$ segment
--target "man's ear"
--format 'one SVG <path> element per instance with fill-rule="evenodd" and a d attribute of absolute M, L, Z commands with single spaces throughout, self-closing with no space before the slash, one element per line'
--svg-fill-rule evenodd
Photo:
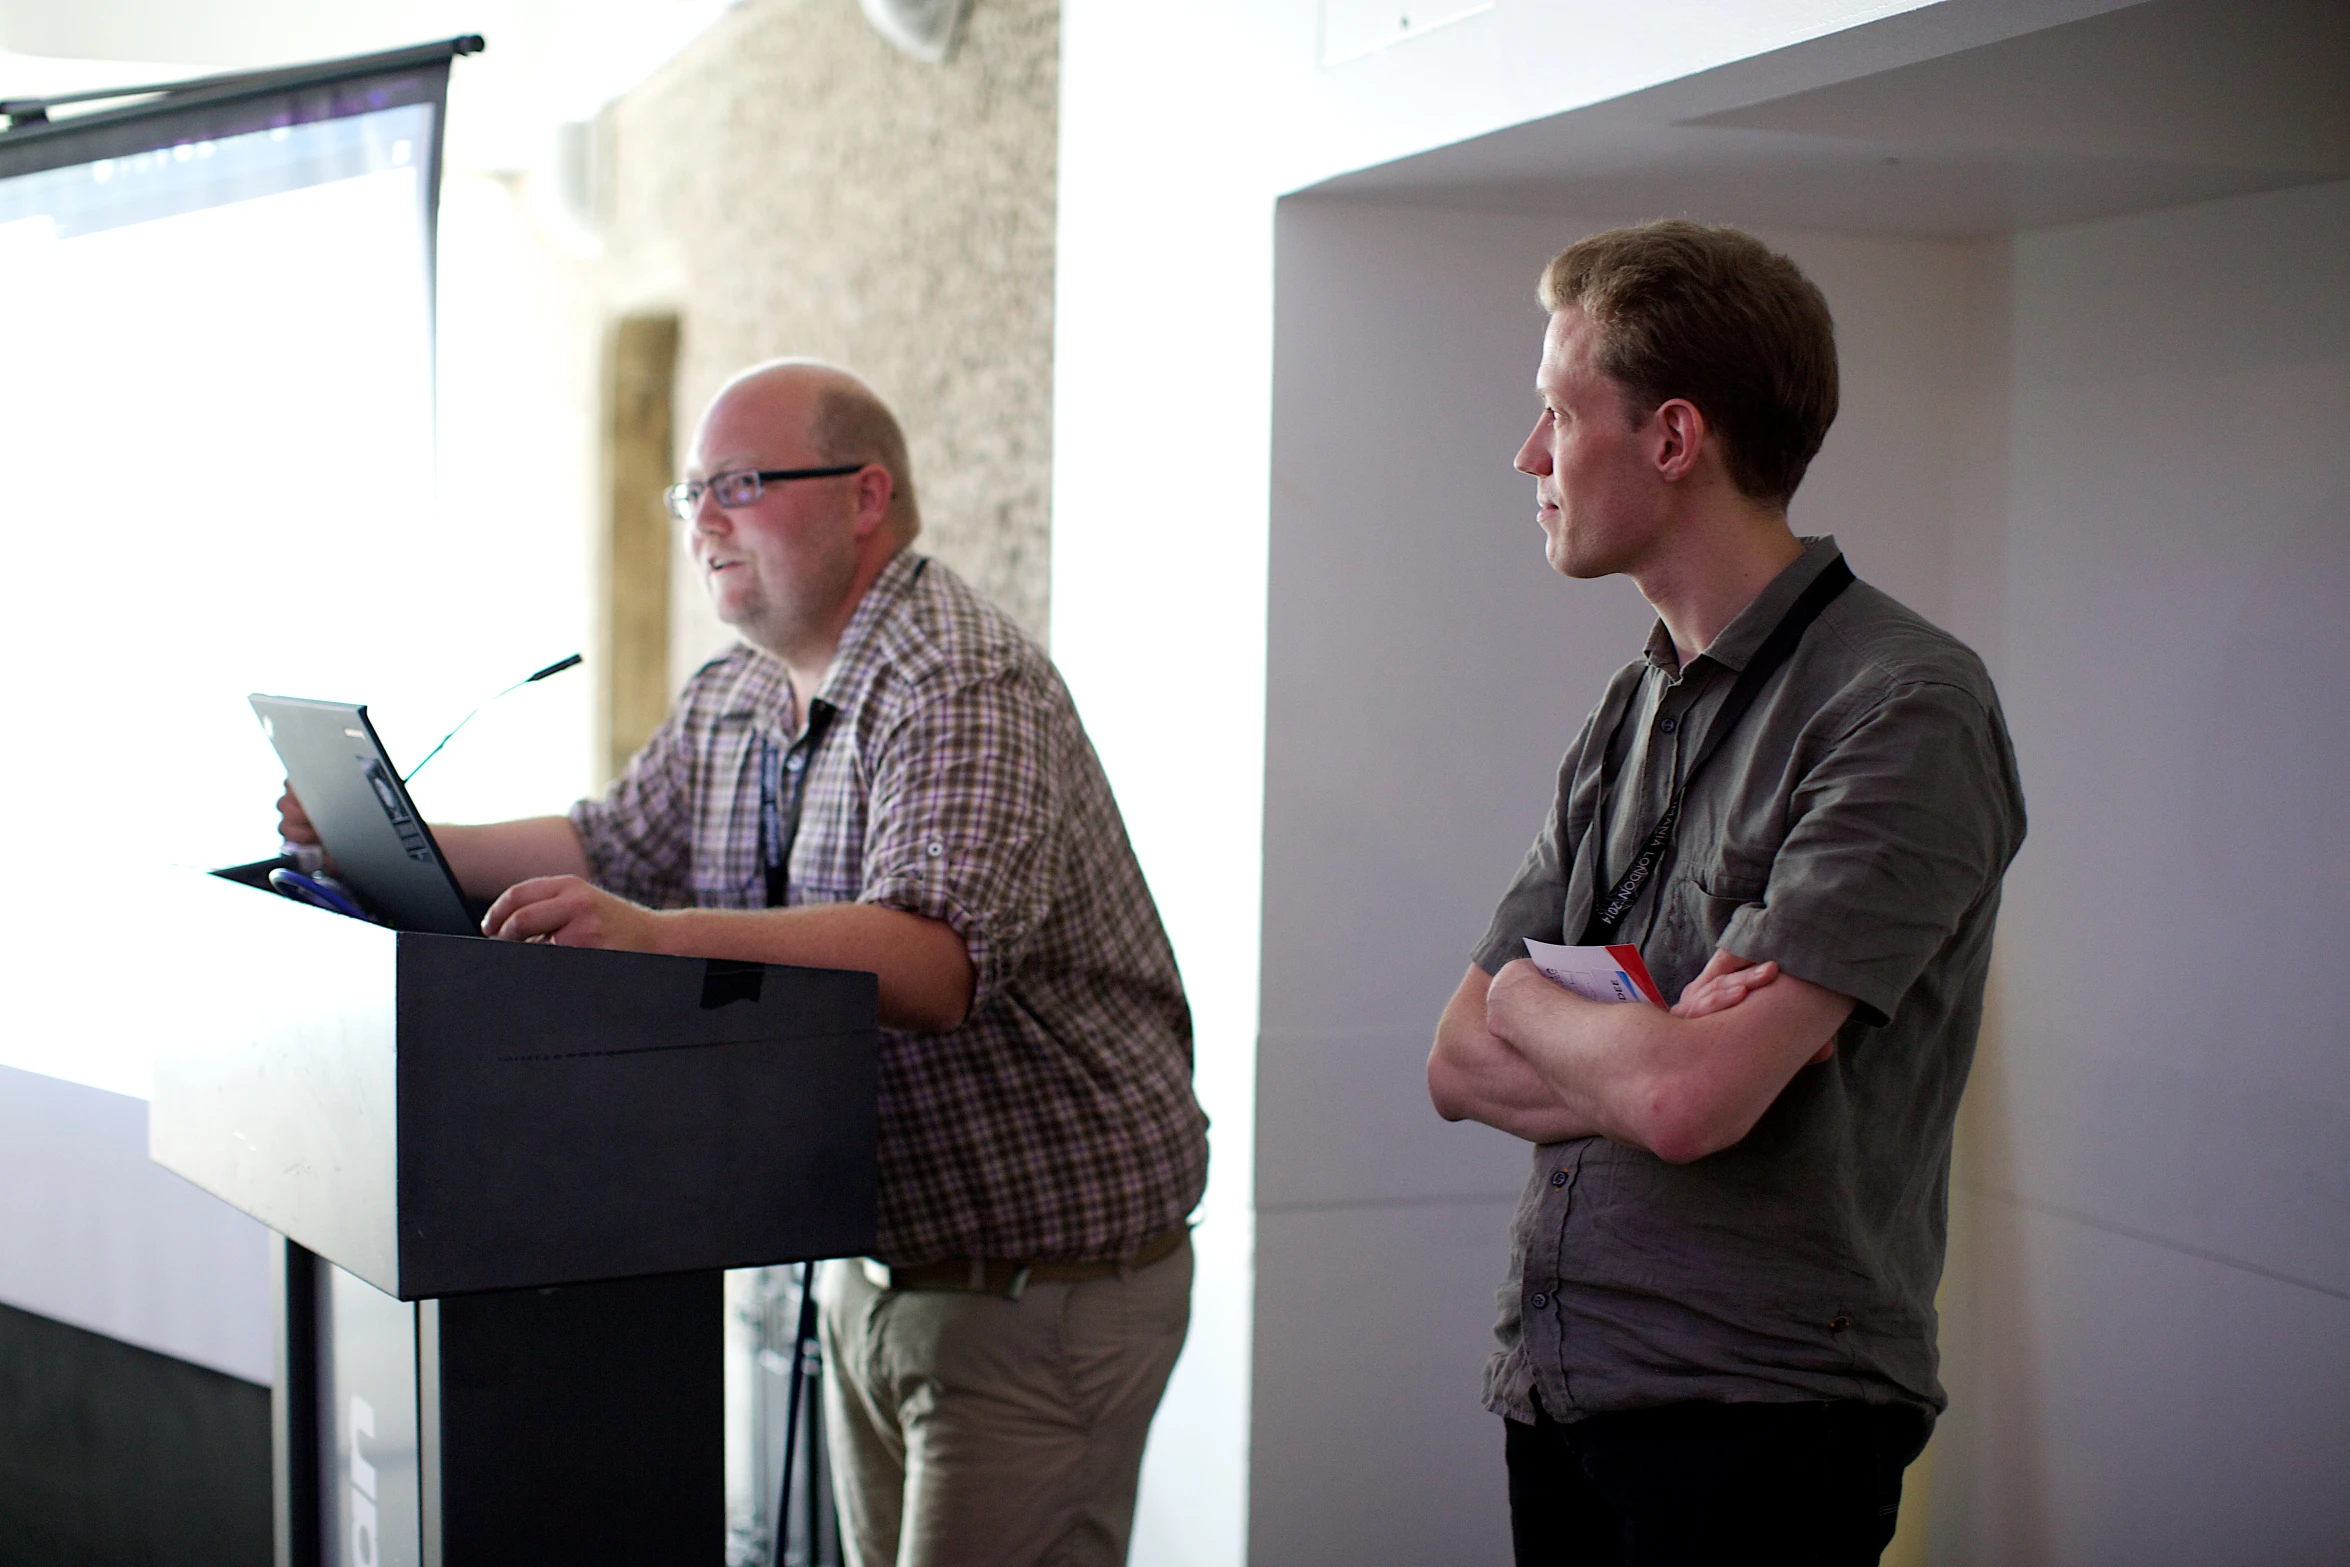
<path fill-rule="evenodd" d="M 1661 404 L 1652 416 L 1656 431 L 1655 461 L 1660 476 L 1671 483 L 1687 478 L 1695 469 L 1711 430 L 1701 410 L 1686 399 L 1674 398 Z"/>
<path fill-rule="evenodd" d="M 886 523 L 894 493 L 894 478 L 885 467 L 876 463 L 865 466 L 855 477 L 857 496 L 856 536 L 860 539 L 867 537 Z"/>

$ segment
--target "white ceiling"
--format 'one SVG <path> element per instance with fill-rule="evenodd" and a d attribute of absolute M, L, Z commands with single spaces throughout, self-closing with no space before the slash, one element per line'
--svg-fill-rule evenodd
<path fill-rule="evenodd" d="M 1952 237 L 2007 232 L 2303 183 L 2350 178 L 2350 5 L 2341 0 L 2154 0 L 1990 44 L 1868 71 L 1917 19 L 1878 23 L 1614 101 L 1334 179 L 1313 194 L 1432 205 L 1624 217 L 1679 212 L 1760 225 Z"/>
<path fill-rule="evenodd" d="M 539 166 L 549 158 L 556 125 L 585 119 L 648 76 L 731 7 L 734 0 L 162 0 L 0 0 L 0 97 L 29 97 L 116 85 L 135 85 L 222 70 L 327 59 L 477 33 L 489 43 L 483 54 L 458 61 L 452 71 L 447 160 L 455 170 L 500 170 Z"/>

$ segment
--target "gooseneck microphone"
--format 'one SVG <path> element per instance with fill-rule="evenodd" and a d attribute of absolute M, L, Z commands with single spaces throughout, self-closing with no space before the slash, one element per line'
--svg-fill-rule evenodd
<path fill-rule="evenodd" d="M 575 652 L 526 676 L 480 704 L 463 718 L 428 751 L 424 757 L 403 775 L 402 784 L 409 782 L 480 712 L 523 686 L 541 681 L 581 664 L 584 656 Z"/>

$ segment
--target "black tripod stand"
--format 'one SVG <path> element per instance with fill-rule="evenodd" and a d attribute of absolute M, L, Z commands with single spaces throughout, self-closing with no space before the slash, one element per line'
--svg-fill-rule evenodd
<path fill-rule="evenodd" d="M 799 1270 L 797 1323 L 794 1334 L 786 1407 L 783 1461 L 768 1559 L 770 1567 L 836 1567 L 841 1560 L 838 1520 L 825 1479 L 821 1389 L 823 1369 L 813 1290 L 814 1263 L 802 1263 Z M 793 1537 L 795 1476 L 800 1480 L 799 1513 L 803 1529 L 797 1541 Z M 797 1460 L 804 1428 L 808 1454 L 805 1474 L 799 1474 Z"/>

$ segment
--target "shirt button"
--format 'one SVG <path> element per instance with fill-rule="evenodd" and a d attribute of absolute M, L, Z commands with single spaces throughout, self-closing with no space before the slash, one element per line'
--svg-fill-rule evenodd
<path fill-rule="evenodd" d="M 788 772 L 797 773 L 803 769 L 805 761 L 804 754 L 796 753 L 787 757 L 784 765 Z"/>
<path fill-rule="evenodd" d="M 1562 1188 L 1567 1184 L 1568 1178 L 1567 1172 L 1562 1169 L 1554 1172 L 1550 1178 L 1550 1185 L 1554 1188 Z"/>
<path fill-rule="evenodd" d="M 934 858 L 943 856 L 943 843 L 933 842 L 927 845 L 925 851 L 928 856 Z"/>
<path fill-rule="evenodd" d="M 1677 720 L 1671 716 L 1660 719 L 1659 728 L 1664 734 L 1671 734 L 1675 732 L 1677 727 Z"/>
<path fill-rule="evenodd" d="M 1548 1302 L 1548 1296 L 1542 1292 L 1535 1292 L 1530 1299 L 1530 1305 L 1537 1310 L 1546 1309 Z"/>

